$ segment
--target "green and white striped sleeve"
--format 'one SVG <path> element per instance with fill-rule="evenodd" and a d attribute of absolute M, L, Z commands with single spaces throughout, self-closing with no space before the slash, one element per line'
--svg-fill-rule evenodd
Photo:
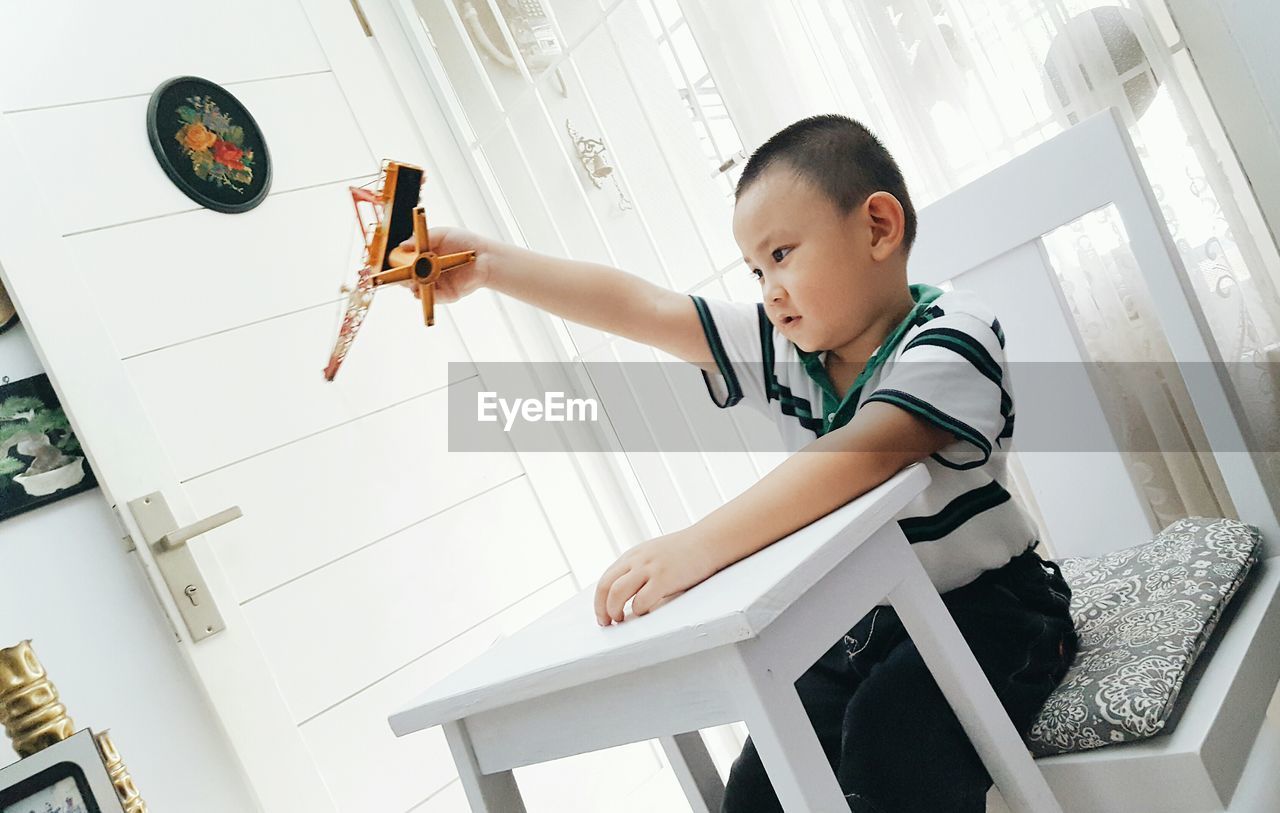
<path fill-rule="evenodd" d="M 765 389 L 764 352 L 765 342 L 772 342 L 772 328 L 761 303 L 738 303 L 690 294 L 698 315 L 712 355 L 719 370 L 718 374 L 701 370 L 710 398 L 718 407 L 725 408 L 744 402 L 765 412 L 769 407 Z"/>
<path fill-rule="evenodd" d="M 957 440 L 932 456 L 940 463 L 951 468 L 968 469 L 984 465 L 1003 439 L 1012 437 L 1014 410 L 1005 357 L 1003 336 L 996 319 L 990 325 L 972 314 L 955 312 L 929 320 L 921 330 L 909 336 L 897 359 L 865 401 L 892 403 L 950 432 Z"/>

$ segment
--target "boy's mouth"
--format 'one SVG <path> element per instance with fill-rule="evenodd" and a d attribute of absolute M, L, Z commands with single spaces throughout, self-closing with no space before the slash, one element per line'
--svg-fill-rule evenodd
<path fill-rule="evenodd" d="M 782 325 L 787 326 L 793 325 L 799 321 L 801 317 L 797 316 L 787 316 L 782 318 L 781 323 Z"/>

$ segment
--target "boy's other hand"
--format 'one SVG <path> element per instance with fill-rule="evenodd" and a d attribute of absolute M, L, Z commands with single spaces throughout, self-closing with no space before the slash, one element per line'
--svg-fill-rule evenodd
<path fill-rule="evenodd" d="M 709 546 L 689 529 L 651 539 L 628 550 L 604 572 L 596 588 L 594 606 L 597 621 L 602 627 L 624 619 L 624 604 L 633 597 L 632 610 L 634 615 L 644 615 L 717 572 L 721 566 Z"/>
<path fill-rule="evenodd" d="M 489 271 L 493 262 L 493 244 L 485 238 L 462 228 L 442 226 L 429 228 L 429 249 L 440 256 L 467 251 L 476 251 L 476 261 L 443 272 L 435 283 L 434 299 L 438 303 L 453 303 L 477 289 L 487 284 Z M 398 245 L 397 250 L 416 251 L 416 242 L 411 238 Z M 414 280 L 407 280 L 399 284 L 409 287 L 416 298 L 420 298 L 419 286 Z"/>

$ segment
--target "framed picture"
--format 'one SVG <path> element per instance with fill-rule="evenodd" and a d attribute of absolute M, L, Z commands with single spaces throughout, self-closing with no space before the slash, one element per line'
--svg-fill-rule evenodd
<path fill-rule="evenodd" d="M 168 79 L 153 91 L 148 107 L 146 123 L 149 141 L 159 163 L 168 176 L 182 192 L 206 208 L 225 213 L 240 213 L 255 208 L 265 198 L 271 185 L 272 169 L 265 139 L 248 110 L 229 92 L 215 83 L 197 77 L 182 76 Z"/>
<path fill-rule="evenodd" d="M 0 769 L 0 813 L 124 813 L 90 730 L 84 729 L 73 736 L 9 766 Z"/>
<path fill-rule="evenodd" d="M 88 786 L 83 770 L 75 763 L 60 762 L 0 792 L 0 813 L 101 813 Z"/>
<path fill-rule="evenodd" d="M 94 487 L 97 483 L 47 376 L 42 374 L 18 381 L 0 385 L 0 520 Z"/>
<path fill-rule="evenodd" d="M 0 334 L 16 325 L 19 320 L 17 312 L 7 292 L 2 284 L 0 284 Z"/>

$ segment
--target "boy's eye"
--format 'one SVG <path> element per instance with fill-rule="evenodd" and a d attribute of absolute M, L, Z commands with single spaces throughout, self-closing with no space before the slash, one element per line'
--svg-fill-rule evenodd
<path fill-rule="evenodd" d="M 751 269 L 750 273 L 756 280 L 762 279 L 762 273 L 760 269 Z"/>
<path fill-rule="evenodd" d="M 781 262 L 789 251 L 792 249 L 788 248 L 778 248 L 773 250 L 772 255 L 773 262 Z"/>

